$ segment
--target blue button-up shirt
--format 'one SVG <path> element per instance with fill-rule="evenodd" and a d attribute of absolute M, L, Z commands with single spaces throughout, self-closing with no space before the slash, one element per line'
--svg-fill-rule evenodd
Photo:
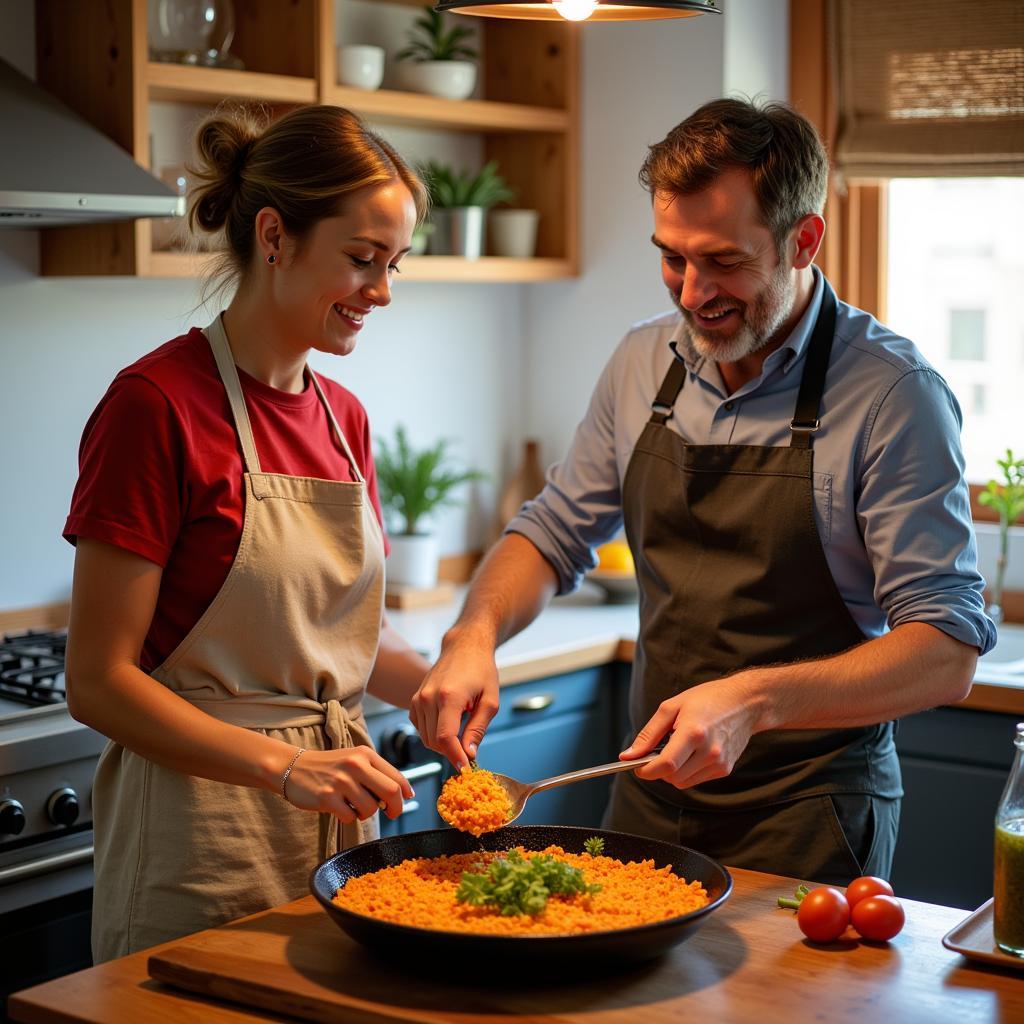
<path fill-rule="evenodd" d="M 996 628 L 984 612 L 983 581 L 976 567 L 976 546 L 959 437 L 963 419 L 950 388 L 910 341 L 893 333 L 867 313 L 838 301 L 836 330 L 820 411 L 820 429 L 813 435 L 814 501 L 818 531 L 831 573 L 854 619 L 868 638 L 906 622 L 926 622 L 985 653 L 995 644 Z M 674 356 L 668 344 L 677 339 L 688 377 L 667 425 L 690 443 L 786 446 L 810 337 L 825 288 L 818 268 L 810 305 L 784 344 L 765 359 L 761 375 L 727 395 L 716 364 L 694 352 L 678 311 L 635 324 L 620 344 L 603 371 L 565 459 L 549 471 L 543 493 L 526 504 L 507 529 L 527 537 L 555 567 L 561 594 L 573 590 L 596 561 L 593 549 L 618 534 L 623 522 L 621 488 L 634 447 L 651 413 L 651 404 Z"/>

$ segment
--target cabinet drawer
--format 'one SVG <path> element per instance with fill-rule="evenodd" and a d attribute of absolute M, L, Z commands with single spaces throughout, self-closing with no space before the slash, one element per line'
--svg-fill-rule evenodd
<path fill-rule="evenodd" d="M 536 681 L 502 687 L 500 691 L 500 708 L 489 728 L 490 732 L 546 720 L 551 717 L 595 706 L 601 701 L 607 681 L 605 667 L 594 667 Z"/>
<path fill-rule="evenodd" d="M 898 721 L 896 744 L 900 755 L 907 755 L 947 762 L 985 766 L 1008 772 L 1013 758 L 1014 749 L 1013 742 L 1018 716 L 959 708 L 939 708 L 909 716 Z"/>
<path fill-rule="evenodd" d="M 905 795 L 902 802 L 899 832 L 891 879 L 897 894 L 912 899 L 972 910 L 992 896 L 994 818 L 1006 777 L 1005 771 L 961 765 L 950 765 L 912 757 L 900 757 Z"/>

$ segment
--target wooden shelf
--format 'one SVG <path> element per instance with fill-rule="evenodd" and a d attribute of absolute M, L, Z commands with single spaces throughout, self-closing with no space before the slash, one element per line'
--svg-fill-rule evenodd
<path fill-rule="evenodd" d="M 452 100 L 416 93 L 391 90 L 366 91 L 348 87 L 334 86 L 325 88 L 324 101 L 346 107 L 371 120 L 425 127 L 469 131 L 506 132 L 567 132 L 570 126 L 569 114 L 566 110 L 482 100 Z"/>
<path fill-rule="evenodd" d="M 210 68 L 148 61 L 145 72 L 145 80 L 150 100 L 160 101 L 216 104 L 225 98 L 274 103 L 299 104 L 317 102 L 317 88 L 315 79 L 222 68 Z"/>
<path fill-rule="evenodd" d="M 524 283 L 564 279 L 575 276 L 574 268 L 568 260 L 536 258 L 532 259 L 511 259 L 496 257 L 485 257 L 472 261 L 458 257 L 436 256 L 420 256 L 403 259 L 401 281 L 471 282 L 480 283 Z M 146 266 L 141 269 L 139 276 L 153 278 L 197 278 L 203 275 L 214 258 L 211 254 L 195 254 L 172 251 L 156 251 L 149 254 Z"/>
<path fill-rule="evenodd" d="M 563 279 L 575 276 L 575 271 L 569 260 L 550 258 L 516 259 L 486 256 L 472 261 L 460 257 L 438 256 L 407 257 L 402 264 L 402 280 L 492 283 L 520 283 Z"/>
<path fill-rule="evenodd" d="M 370 92 L 337 85 L 337 46 L 346 40 L 347 22 L 339 16 L 339 0 L 248 0 L 236 6 L 236 32 L 230 49 L 244 63 L 245 71 L 149 61 L 147 42 L 149 0 L 107 0 L 102 4 L 69 4 L 64 0 L 35 0 L 38 82 L 126 150 L 144 168 L 151 159 L 151 102 L 214 106 L 224 100 L 267 105 L 273 117 L 288 107 L 320 102 L 348 107 L 382 129 L 394 125 L 477 135 L 482 162 L 494 160 L 517 195 L 517 205 L 539 211 L 538 258 L 523 260 L 487 257 L 472 262 L 456 257 L 416 257 L 403 262 L 403 281 L 518 283 L 565 279 L 578 275 L 579 88 L 580 34 L 564 24 L 482 19 L 478 28 L 481 39 L 480 92 L 486 98 L 461 101 L 390 89 Z M 40 233 L 41 276 L 133 276 L 149 278 L 197 278 L 210 268 L 212 255 L 152 250 L 152 226 L 147 219 L 44 229 Z M 427 0 L 387 0 L 422 9 Z"/>

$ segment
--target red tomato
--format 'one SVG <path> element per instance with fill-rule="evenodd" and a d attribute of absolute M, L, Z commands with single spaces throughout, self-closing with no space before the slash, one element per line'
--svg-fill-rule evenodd
<path fill-rule="evenodd" d="M 801 901 L 797 914 L 797 918 L 800 929 L 808 939 L 817 942 L 830 942 L 836 940 L 846 929 L 850 919 L 850 909 L 846 898 L 840 890 L 829 886 L 822 886 L 809 891 Z"/>
<path fill-rule="evenodd" d="M 900 932 L 905 922 L 905 914 L 901 904 L 895 897 L 887 895 L 868 896 L 856 904 L 851 910 L 852 925 L 863 938 L 876 941 L 888 941 Z"/>
<path fill-rule="evenodd" d="M 862 900 L 871 896 L 879 895 L 894 896 L 893 887 L 884 879 L 874 876 L 864 876 L 855 879 L 848 885 L 845 895 L 851 909 Z"/>

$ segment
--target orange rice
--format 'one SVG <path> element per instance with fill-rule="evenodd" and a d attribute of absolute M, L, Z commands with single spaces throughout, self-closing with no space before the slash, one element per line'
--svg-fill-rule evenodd
<path fill-rule="evenodd" d="M 671 866 L 656 868 L 653 860 L 623 862 L 610 857 L 568 853 L 556 845 L 541 851 L 529 851 L 516 847 L 524 857 L 545 853 L 583 870 L 586 883 L 602 885 L 601 891 L 591 895 L 551 896 L 541 914 L 502 916 L 499 909 L 457 903 L 455 894 L 464 871 L 482 874 L 488 864 L 505 853 L 477 852 L 432 858 L 410 858 L 395 866 L 350 879 L 336 894 L 334 902 L 353 912 L 399 924 L 433 930 L 508 935 L 574 934 L 619 929 L 652 923 L 697 910 L 710 902 L 699 881 L 688 882 L 672 872 Z"/>
<path fill-rule="evenodd" d="M 477 836 L 495 830 L 507 822 L 511 812 L 510 800 L 505 790 L 490 771 L 478 768 L 469 768 L 445 781 L 437 802 L 437 809 L 442 819 L 457 829 Z"/>

